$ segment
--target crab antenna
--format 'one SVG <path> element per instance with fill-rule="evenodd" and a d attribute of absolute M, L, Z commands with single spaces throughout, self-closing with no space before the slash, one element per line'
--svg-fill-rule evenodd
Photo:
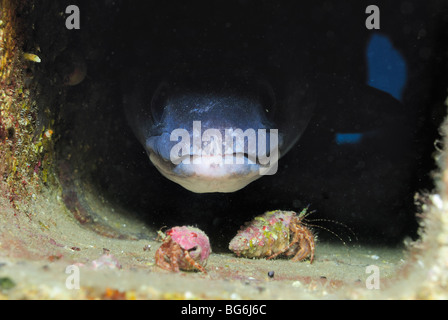
<path fill-rule="evenodd" d="M 310 215 L 315 212 L 315 210 L 311 211 L 308 211 L 308 210 L 310 206 L 310 204 L 309 204 L 303 209 L 302 209 L 298 215 L 299 219 L 304 219 Z"/>
<path fill-rule="evenodd" d="M 331 230 L 327 228 L 322 226 L 316 225 L 306 223 L 302 223 L 308 227 L 314 227 L 322 229 L 332 234 L 336 237 L 342 242 L 344 246 L 348 247 L 346 243 L 338 234 Z M 350 241 L 351 241 L 350 237 L 349 240 Z"/>
<path fill-rule="evenodd" d="M 326 222 L 330 222 L 341 226 L 345 228 L 354 236 L 356 242 L 357 240 L 358 242 L 358 238 L 356 234 L 350 227 L 343 223 L 338 221 L 329 219 L 324 219 L 321 218 L 317 219 L 308 219 L 304 222 L 306 223 L 311 222 L 320 222 L 318 221 Z M 352 241 L 350 237 L 349 236 L 349 241 Z"/>

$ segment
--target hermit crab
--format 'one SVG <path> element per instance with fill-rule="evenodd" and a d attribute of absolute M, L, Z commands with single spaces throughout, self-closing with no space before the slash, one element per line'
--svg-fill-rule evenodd
<path fill-rule="evenodd" d="M 308 215 L 306 207 L 298 214 L 292 211 L 285 211 L 277 210 L 267 212 L 257 217 L 252 221 L 244 226 L 231 241 L 228 248 L 238 255 L 250 258 L 259 257 L 267 257 L 267 259 L 271 259 L 283 254 L 287 256 L 293 256 L 292 261 L 300 261 L 310 257 L 310 263 L 314 261 L 315 243 L 315 239 L 312 231 L 303 223 L 303 219 Z"/>
<path fill-rule="evenodd" d="M 189 226 L 183 226 L 179 227 L 174 227 L 162 234 L 163 242 L 155 254 L 155 261 L 158 266 L 164 269 L 176 272 L 180 270 L 189 271 L 198 270 L 204 273 L 207 273 L 204 267 L 211 252 L 209 238 L 204 232 L 197 228 Z"/>

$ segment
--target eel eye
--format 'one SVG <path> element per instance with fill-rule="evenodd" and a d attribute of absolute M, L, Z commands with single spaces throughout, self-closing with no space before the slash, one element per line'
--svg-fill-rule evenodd
<path fill-rule="evenodd" d="M 155 91 L 151 100 L 150 109 L 152 118 L 155 124 L 161 122 L 166 105 L 168 96 L 168 91 L 169 87 L 167 83 L 163 81 Z"/>

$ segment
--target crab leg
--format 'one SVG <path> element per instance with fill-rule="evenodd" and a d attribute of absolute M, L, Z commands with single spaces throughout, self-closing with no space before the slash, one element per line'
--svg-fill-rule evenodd
<path fill-rule="evenodd" d="M 300 241 L 300 249 L 297 253 L 291 260 L 294 261 L 300 261 L 306 258 L 310 253 L 311 251 L 310 264 L 313 262 L 314 256 L 314 249 L 310 244 L 310 243 L 307 238 L 302 238 Z"/>
<path fill-rule="evenodd" d="M 184 256 L 185 258 L 190 264 L 192 266 L 205 274 L 207 274 L 206 270 L 192 258 L 187 250 L 184 251 Z"/>
<path fill-rule="evenodd" d="M 171 265 L 165 258 L 165 254 L 160 252 L 156 252 L 156 257 L 155 257 L 157 265 L 162 268 L 166 270 L 177 272 L 179 271 L 179 268 L 177 264 L 170 259 L 170 260 L 172 263 Z"/>

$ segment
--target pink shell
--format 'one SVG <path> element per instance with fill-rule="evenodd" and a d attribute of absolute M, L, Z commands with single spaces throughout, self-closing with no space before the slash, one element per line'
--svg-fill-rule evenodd
<path fill-rule="evenodd" d="M 200 260 L 204 261 L 207 259 L 211 252 L 209 239 L 207 235 L 201 230 L 197 228 L 189 226 L 183 226 L 179 227 L 173 227 L 165 233 L 170 236 L 182 249 L 186 250 L 190 250 L 196 247 L 200 249 L 201 254 Z"/>

